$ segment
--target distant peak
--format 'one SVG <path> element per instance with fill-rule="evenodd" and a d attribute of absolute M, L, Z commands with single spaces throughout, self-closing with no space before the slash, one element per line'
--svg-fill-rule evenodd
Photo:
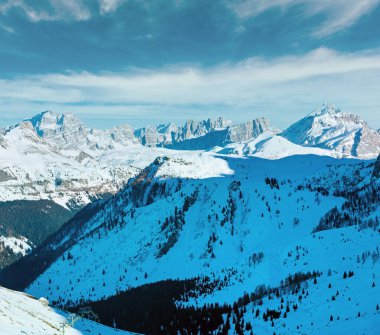
<path fill-rule="evenodd" d="M 38 124 L 47 123 L 54 123 L 58 124 L 62 123 L 66 120 L 74 120 L 78 122 L 79 120 L 74 114 L 70 113 L 65 113 L 65 114 L 53 111 L 44 111 L 36 115 L 29 119 L 23 120 L 26 121 L 30 121 L 33 125 L 34 126 Z"/>
<path fill-rule="evenodd" d="M 48 110 L 47 110 L 38 114 L 33 117 L 32 118 L 32 119 L 37 118 L 53 118 L 62 117 L 66 115 L 68 116 L 69 115 L 73 117 L 73 114 L 69 113 L 65 114 L 54 111 Z"/>
<path fill-rule="evenodd" d="M 53 111 L 45 111 L 40 113 L 29 119 L 24 120 L 24 122 L 30 122 L 32 126 L 35 130 L 39 136 L 43 137 L 45 135 L 49 132 L 56 131 L 62 129 L 66 126 L 77 126 L 75 127 L 81 126 L 81 122 L 74 114 L 70 113 L 65 113 L 65 114 Z"/>
<path fill-rule="evenodd" d="M 321 106 L 321 107 L 313 111 L 312 113 L 308 114 L 308 116 L 320 116 L 326 114 L 336 114 L 341 112 L 341 110 L 337 108 L 333 105 L 326 102 Z"/>

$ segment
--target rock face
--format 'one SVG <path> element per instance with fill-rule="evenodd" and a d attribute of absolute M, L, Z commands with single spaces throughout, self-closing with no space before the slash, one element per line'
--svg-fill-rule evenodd
<path fill-rule="evenodd" d="M 174 123 L 162 124 L 155 126 L 150 126 L 136 130 L 134 134 L 138 141 L 144 145 L 151 146 L 164 146 L 177 144 L 184 141 L 202 137 L 212 132 L 217 131 L 224 130 L 232 124 L 231 120 L 226 120 L 220 117 L 216 119 L 209 119 L 201 121 L 188 120 L 182 127 L 177 127 Z"/>
<path fill-rule="evenodd" d="M 19 126 L 27 127 L 34 130 L 38 136 L 56 145 L 62 149 L 79 149 L 86 152 L 96 150 L 106 150 L 114 147 L 116 143 L 124 144 L 135 141 L 133 132 L 133 128 L 128 125 L 124 125 L 107 130 L 101 130 L 89 128 L 83 125 L 80 120 L 71 113 L 63 114 L 50 111 L 46 111 L 30 119 L 24 120 Z"/>
<path fill-rule="evenodd" d="M 40 137 L 45 138 L 51 138 L 63 134 L 67 136 L 66 142 L 70 141 L 70 134 L 79 134 L 84 132 L 84 128 L 80 121 L 71 113 L 65 114 L 58 113 L 50 111 L 46 111 L 28 120 L 25 120 L 24 123 L 30 123 Z"/>
<path fill-rule="evenodd" d="M 330 105 L 326 104 L 319 109 L 308 115 L 292 125 L 284 131 L 281 135 L 292 142 L 305 146 L 310 146 L 323 148 L 336 151 L 344 156 L 351 156 L 361 158 L 367 158 L 376 157 L 380 150 L 380 134 L 375 130 L 370 128 L 366 122 L 356 115 L 344 112 Z"/>
<path fill-rule="evenodd" d="M 255 138 L 264 132 L 270 130 L 268 119 L 263 118 L 259 118 L 252 121 L 250 121 L 240 124 L 231 126 L 228 128 L 227 139 L 228 142 L 241 143 L 249 140 Z"/>
<path fill-rule="evenodd" d="M 232 121 L 221 118 L 209 119 L 201 121 L 188 120 L 182 127 L 178 127 L 172 123 L 155 126 L 151 126 L 137 130 L 134 133 L 139 142 L 148 146 L 167 146 L 179 149 L 188 149 L 198 150 L 207 149 L 214 146 L 222 146 L 228 143 L 241 143 L 256 138 L 257 136 L 270 129 L 268 120 L 264 118 L 260 118 L 233 126 Z"/>
<path fill-rule="evenodd" d="M 155 126 L 148 126 L 134 131 L 134 135 L 139 142 L 144 145 L 151 146 L 161 146 L 171 144 L 176 137 L 178 133 L 178 127 L 172 123 L 162 124 Z"/>
<path fill-rule="evenodd" d="M 200 121 L 200 122 L 192 120 L 188 120 L 182 128 L 177 137 L 177 141 L 181 141 L 194 138 L 203 136 L 213 131 L 226 129 L 227 127 L 232 125 L 232 121 L 223 119 L 222 117 L 215 119 L 211 119 Z"/>

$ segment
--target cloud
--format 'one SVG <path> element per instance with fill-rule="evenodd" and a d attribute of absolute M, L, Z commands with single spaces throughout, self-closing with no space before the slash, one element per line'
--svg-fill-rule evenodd
<path fill-rule="evenodd" d="M 326 37 L 352 26 L 364 16 L 368 14 L 380 4 L 380 0 L 322 0 L 318 1 L 306 0 L 219 0 L 218 4 L 225 9 L 231 9 L 242 22 L 235 27 L 236 33 L 241 33 L 245 31 L 244 21 L 250 18 L 255 17 L 272 9 L 279 9 L 284 13 L 290 9 L 296 7 L 300 9 L 306 19 L 318 16 L 322 19 L 312 34 L 319 38 Z M 170 7 L 174 10 L 182 10 L 186 8 L 185 4 L 191 6 L 192 2 L 189 0 L 172 0 L 164 7 L 158 2 L 146 2 L 139 0 L 49 0 L 42 1 L 28 0 L 4 0 L 0 4 L 0 14 L 5 15 L 11 11 L 16 10 L 24 14 L 26 18 L 32 22 L 49 21 L 86 21 L 99 15 L 106 15 L 114 13 L 120 9 L 124 3 L 134 3 L 145 8 L 153 8 L 151 13 L 152 17 L 160 16 L 157 8 L 165 10 Z M 192 6 L 198 6 L 195 1 Z"/>
<path fill-rule="evenodd" d="M 33 22 L 37 22 L 41 20 L 50 20 L 51 16 L 50 14 L 43 10 L 36 10 L 32 7 L 28 5 L 22 0 L 9 0 L 4 3 L 0 5 L 0 14 L 4 14 L 3 15 L 7 14 L 12 10 L 16 9 L 23 13 L 29 20 Z"/>
<path fill-rule="evenodd" d="M 88 20 L 91 16 L 91 12 L 83 0 L 67 0 L 63 1 L 59 0 L 50 0 L 44 4 L 46 6 L 36 6 L 35 3 L 27 0 L 6 0 L 4 4 L 0 4 L 0 14 L 6 15 L 12 10 L 18 10 L 24 14 L 31 22 L 48 21 L 55 21 L 68 20 L 81 21 Z"/>
<path fill-rule="evenodd" d="M 95 13 L 91 3 L 85 0 L 49 0 L 43 3 L 38 3 L 31 0 L 5 0 L 4 4 L 0 4 L 0 14 L 6 15 L 13 10 L 17 10 L 24 14 L 30 22 L 51 21 L 85 21 L 91 19 Z M 98 0 L 97 2 L 100 14 L 105 14 L 113 12 L 118 9 L 125 0 Z"/>
<path fill-rule="evenodd" d="M 320 48 L 304 55 L 281 57 L 269 60 L 262 58 L 251 58 L 235 64 L 222 64 L 209 68 L 182 66 L 167 67 L 155 70 L 135 69 L 125 73 L 104 73 L 74 72 L 27 76 L 0 80 L 0 111 L 13 111 L 43 109 L 54 109 L 88 114 L 92 111 L 94 116 L 107 113 L 134 117 L 139 113 L 141 118 L 171 118 L 178 119 L 199 116 L 202 112 L 212 116 L 222 114 L 234 118 L 254 118 L 253 112 L 273 118 L 278 126 L 285 126 L 291 119 L 310 111 L 325 101 L 335 102 L 341 107 L 363 113 L 379 126 L 380 120 L 374 118 L 374 111 L 380 109 L 378 94 L 380 87 L 380 50 L 354 53 L 340 53 L 330 49 Z"/>
<path fill-rule="evenodd" d="M 7 32 L 8 33 L 12 34 L 15 33 L 15 30 L 11 27 L 7 25 L 1 24 L 1 21 L 0 24 L 0 28 Z"/>
<path fill-rule="evenodd" d="M 229 7 L 235 12 L 237 16 L 244 20 L 253 17 L 257 16 L 271 9 L 278 8 L 284 12 L 290 8 L 296 6 L 300 6 L 306 17 L 312 17 L 318 15 L 324 15 L 325 18 L 321 25 L 313 32 L 316 37 L 325 37 L 345 29 L 353 25 L 361 18 L 372 11 L 375 7 L 379 5 L 380 0 L 336 0 L 332 1 L 326 0 L 317 1 L 303 0 L 242 0 L 236 1 L 232 0 L 228 2 Z"/>
<path fill-rule="evenodd" d="M 105 14 L 114 12 L 122 5 L 125 0 L 99 0 L 100 12 L 101 14 Z"/>

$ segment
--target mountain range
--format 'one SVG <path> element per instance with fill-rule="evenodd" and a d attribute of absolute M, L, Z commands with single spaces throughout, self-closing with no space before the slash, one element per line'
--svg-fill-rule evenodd
<path fill-rule="evenodd" d="M 220 118 L 212 120 L 197 121 L 189 120 L 181 128 L 171 123 L 137 129 L 125 125 L 106 130 L 91 129 L 82 124 L 73 114 L 63 114 L 52 112 L 44 112 L 13 126 L 3 129 L 0 133 L 0 201 L 50 199 L 65 207 L 71 202 L 81 205 L 88 203 L 93 196 L 103 193 L 114 193 L 141 170 L 159 156 L 187 155 L 196 150 L 225 155 L 252 156 L 275 159 L 297 154 L 312 154 L 338 157 L 374 159 L 380 150 L 380 134 L 359 117 L 339 110 L 330 105 L 325 105 L 298 121 L 283 131 L 270 127 L 268 119 L 261 118 L 235 125 L 231 121 Z"/>
<path fill-rule="evenodd" d="M 40 217 L 34 216 L 34 222 L 44 231 L 51 233 L 56 230 L 45 229 L 44 223 L 50 215 L 66 212 L 62 221 L 58 220 L 55 228 L 59 226 L 79 209 L 90 202 L 106 195 L 115 193 L 157 157 L 176 157 L 180 159 L 201 160 L 208 156 L 229 155 L 241 157 L 254 157 L 277 159 L 293 155 L 310 154 L 335 157 L 359 158 L 368 159 L 375 158 L 380 150 L 380 134 L 359 117 L 342 111 L 326 103 L 322 107 L 303 118 L 283 131 L 270 127 L 268 119 L 260 118 L 240 124 L 221 118 L 200 121 L 188 120 L 182 127 L 171 123 L 135 129 L 125 124 L 105 131 L 87 127 L 72 114 L 64 114 L 48 111 L 1 130 L 0 135 L 0 200 L 11 208 L 22 208 L 12 201 L 34 201 L 29 207 L 38 208 L 43 204 L 36 201 L 45 200 L 52 202 L 41 212 Z M 26 243 L 25 251 L 40 243 L 42 239 L 34 239 L 23 229 L 16 229 L 3 224 L 3 245 L 2 250 L 6 249 L 7 255 L 0 263 L 8 264 L 6 258 L 14 259 L 11 248 L 20 252 L 18 245 Z M 5 239 L 12 236 L 12 240 Z"/>
<path fill-rule="evenodd" d="M 28 246 L 28 251 L 0 272 L 0 283 L 4 286 L 48 298 L 54 306 L 77 312 L 89 307 L 104 324 L 143 334 L 316 334 L 337 334 L 349 331 L 353 334 L 376 334 L 379 317 L 379 264 L 380 157 L 380 133 L 358 117 L 326 104 L 283 131 L 269 127 L 269 121 L 262 118 L 236 125 L 227 120 L 187 121 L 183 127 L 168 124 L 134 130 L 129 125 L 101 131 L 88 128 L 73 116 L 46 112 L 2 131 L 0 154 L 2 200 L 6 203 L 13 201 L 49 201 L 70 212 L 70 218 L 49 233 L 46 240 L 32 243 L 21 234 L 17 238 Z M 9 231 L 1 237 L 9 244 L 14 237 Z"/>
<path fill-rule="evenodd" d="M 293 124 L 282 132 L 269 126 L 269 121 L 264 118 L 259 118 L 240 124 L 235 124 L 231 121 L 221 118 L 199 121 L 189 120 L 182 126 L 178 126 L 173 123 L 155 125 L 134 130 L 129 124 L 106 130 L 101 130 L 89 128 L 84 125 L 72 114 L 63 114 L 47 111 L 28 119 L 13 127 L 9 127 L 3 131 L 3 137 L 18 128 L 29 129 L 40 139 L 44 140 L 62 151 L 65 155 L 73 157 L 80 161 L 86 158 L 86 154 L 92 157 L 96 157 L 102 152 L 112 150 L 133 143 L 151 147 L 166 147 L 174 149 L 184 149 L 200 150 L 210 149 L 215 146 L 224 147 L 229 144 L 246 144 L 260 135 L 268 132 L 273 135 L 279 135 L 297 145 L 327 149 L 339 153 L 344 157 L 373 158 L 379 150 L 379 131 L 370 128 L 366 122 L 356 115 L 345 112 L 325 103 L 322 107 Z M 80 151 L 76 157 L 70 150 Z M 18 134 L 22 137 L 27 134 Z M 183 142 L 189 142 L 185 146 Z"/>

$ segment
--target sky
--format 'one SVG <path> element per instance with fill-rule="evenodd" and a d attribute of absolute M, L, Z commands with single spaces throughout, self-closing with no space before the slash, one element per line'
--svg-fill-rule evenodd
<path fill-rule="evenodd" d="M 272 125 L 283 129 L 327 102 L 343 110 L 360 115 L 374 128 L 380 128 L 380 0 L 124 0 L 0 0 L 0 127 L 11 125 L 46 110 L 75 114 L 89 126 L 103 129 L 125 122 L 135 127 L 169 121 L 182 122 L 187 119 L 202 119 L 222 116 L 237 122 L 249 120 L 263 116 L 268 117 Z"/>

